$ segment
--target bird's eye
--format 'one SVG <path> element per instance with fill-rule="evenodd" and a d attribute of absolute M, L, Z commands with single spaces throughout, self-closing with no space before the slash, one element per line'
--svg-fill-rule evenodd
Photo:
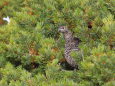
<path fill-rule="evenodd" d="M 59 27 L 62 29 L 64 29 L 64 26 Z"/>

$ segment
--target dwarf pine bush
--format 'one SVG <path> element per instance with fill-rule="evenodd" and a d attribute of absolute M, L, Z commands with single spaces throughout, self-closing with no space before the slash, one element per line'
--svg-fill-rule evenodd
<path fill-rule="evenodd" d="M 115 62 L 115 22 L 115 4 L 113 0 L 54 0 L 0 0 L 0 86 L 114 86 L 115 84 L 115 72 L 114 74 L 115 68 L 114 69 Z M 64 46 L 65 42 L 63 36 L 58 31 L 58 26 L 65 25 L 73 32 L 75 37 L 77 37 L 82 41 L 79 46 L 80 50 L 76 53 L 72 52 L 71 56 L 75 59 L 79 66 L 79 70 L 75 71 L 76 70 L 70 70 L 66 62 L 63 58 L 64 58 Z M 11 22 L 4 21 L 3 18 L 6 18 L 8 16 Z"/>

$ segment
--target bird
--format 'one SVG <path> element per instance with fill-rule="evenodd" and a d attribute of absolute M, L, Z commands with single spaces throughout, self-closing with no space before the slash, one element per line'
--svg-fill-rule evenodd
<path fill-rule="evenodd" d="M 10 19 L 8 15 L 7 17 L 5 17 L 2 19 L 8 22 L 8 25 L 10 23 Z"/>
<path fill-rule="evenodd" d="M 73 36 L 73 33 L 69 30 L 67 26 L 60 26 L 58 29 L 59 32 L 63 34 L 65 41 L 65 46 L 64 57 L 69 65 L 73 68 L 76 69 L 78 69 L 78 66 L 74 58 L 72 58 L 70 54 L 71 54 L 72 51 L 79 51 L 79 50 L 78 46 L 81 41 L 79 38 Z"/>

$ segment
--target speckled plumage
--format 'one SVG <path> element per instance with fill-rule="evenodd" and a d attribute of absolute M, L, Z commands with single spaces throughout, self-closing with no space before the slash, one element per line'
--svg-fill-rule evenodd
<path fill-rule="evenodd" d="M 59 32 L 63 33 L 65 41 L 65 48 L 64 55 L 67 62 L 74 68 L 78 68 L 77 64 L 75 60 L 76 59 L 73 59 L 70 55 L 72 50 L 73 51 L 78 51 L 79 49 L 78 50 L 78 45 L 80 41 L 79 39 L 74 37 L 71 31 L 70 32 L 66 26 L 62 26 L 59 28 Z"/>

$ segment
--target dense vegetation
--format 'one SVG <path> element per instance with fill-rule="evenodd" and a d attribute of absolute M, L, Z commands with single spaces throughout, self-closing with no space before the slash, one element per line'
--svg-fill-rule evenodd
<path fill-rule="evenodd" d="M 0 86 L 115 86 L 115 51 L 114 53 L 115 47 L 115 5 L 114 0 L 0 0 Z M 67 67 L 66 62 L 63 58 L 64 58 L 63 51 L 64 53 L 64 44 L 65 42 L 61 33 L 60 35 L 57 28 L 62 25 L 65 25 L 69 27 L 69 29 L 73 32 L 75 37 L 77 37 L 82 41 L 79 46 L 80 50 L 76 55 L 73 51 L 72 56 L 76 61 L 79 65 L 79 70 L 75 71 L 71 70 Z M 10 17 L 10 24 L 2 19 L 8 16 Z"/>

